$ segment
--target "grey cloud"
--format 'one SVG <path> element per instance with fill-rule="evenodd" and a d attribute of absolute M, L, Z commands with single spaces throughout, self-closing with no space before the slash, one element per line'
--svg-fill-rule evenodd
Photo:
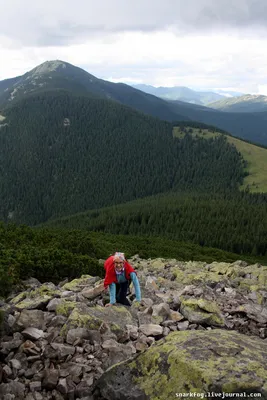
<path fill-rule="evenodd" d="M 267 30 L 267 9 L 266 0 L 149 0 L 137 0 L 133 1 L 117 0 L 56 0 L 52 1 L 48 0 L 44 6 L 35 0 L 9 0 L 0 0 L 0 8 L 6 10 L 1 18 L 0 31 L 0 37 L 7 37 L 16 42 L 20 46 L 55 46 L 73 43 L 78 43 L 93 35 L 99 37 L 106 34 L 119 32 L 127 30 L 138 31 L 152 31 L 170 28 L 180 34 L 189 34 L 201 31 L 232 29 L 240 29 Z"/>

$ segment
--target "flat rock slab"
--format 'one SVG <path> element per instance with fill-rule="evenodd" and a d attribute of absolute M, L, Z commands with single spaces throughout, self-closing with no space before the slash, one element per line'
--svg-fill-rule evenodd
<path fill-rule="evenodd" d="M 91 307 L 87 307 L 86 305 L 77 303 L 77 307 L 74 308 L 69 316 L 65 326 L 66 332 L 70 329 L 81 328 L 85 328 L 91 330 L 98 330 L 103 323 L 113 332 L 117 335 L 121 335 L 126 328 L 126 325 L 136 325 L 134 318 L 130 312 L 126 307 L 120 306 L 107 307 L 107 308 L 99 306 Z"/>
<path fill-rule="evenodd" d="M 162 326 L 155 324 L 143 324 L 141 325 L 140 325 L 139 329 L 144 335 L 149 336 L 158 336 L 162 335 L 163 331 L 163 330 Z"/>
<path fill-rule="evenodd" d="M 28 327 L 30 328 L 26 328 L 23 332 L 22 330 L 22 335 L 27 339 L 33 340 L 37 340 L 43 337 L 44 336 L 44 332 L 43 331 L 33 327 Z"/>
<path fill-rule="evenodd" d="M 84 288 L 88 288 L 95 284 L 97 281 L 101 279 L 102 278 L 97 277 L 93 277 L 89 275 L 83 275 L 79 278 L 75 279 L 70 282 L 67 283 L 62 286 L 62 291 L 66 291 L 68 290 L 74 292 L 81 292 Z"/>
<path fill-rule="evenodd" d="M 92 288 L 84 288 L 81 293 L 82 295 L 88 299 L 93 299 L 99 295 L 104 292 L 104 284 L 102 283 L 97 285 Z"/>

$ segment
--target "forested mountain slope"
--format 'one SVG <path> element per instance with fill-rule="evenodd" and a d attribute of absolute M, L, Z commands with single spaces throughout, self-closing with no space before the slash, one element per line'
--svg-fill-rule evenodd
<path fill-rule="evenodd" d="M 224 137 L 210 140 L 194 139 L 189 135 L 181 140 L 173 137 L 171 124 L 152 118 L 109 100 L 77 96 L 63 91 L 57 92 L 51 91 L 46 93 L 35 94 L 15 103 L 5 110 L 5 125 L 0 128 L 0 189 L 1 218 L 31 224 L 42 222 L 50 218 L 119 203 L 171 190 L 182 190 L 190 188 L 201 190 L 216 191 L 226 189 L 236 190 L 243 179 L 243 162 L 235 147 L 228 144 Z"/>

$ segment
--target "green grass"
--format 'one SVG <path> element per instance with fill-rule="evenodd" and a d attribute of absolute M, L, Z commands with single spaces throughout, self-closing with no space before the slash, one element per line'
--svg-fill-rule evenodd
<path fill-rule="evenodd" d="M 267 149 L 248 143 L 244 141 L 231 136 L 226 135 L 227 139 L 229 143 L 234 144 L 237 149 L 242 155 L 242 156 L 247 162 L 247 166 L 246 170 L 249 174 L 244 180 L 244 182 L 240 189 L 248 188 L 252 192 L 267 192 Z M 222 134 L 218 132 L 211 132 L 207 129 L 202 129 L 201 132 L 195 128 L 191 128 L 192 130 L 191 135 L 196 137 L 197 136 L 202 137 L 207 139 L 217 137 Z M 187 127 L 183 133 L 179 127 L 175 127 L 173 131 L 174 137 L 183 138 L 188 131 L 189 131 L 190 127 Z"/>
<path fill-rule="evenodd" d="M 180 127 L 174 127 L 173 132 L 173 136 L 179 138 L 184 138 L 185 134 L 188 133 L 191 128 L 192 132 L 193 133 L 189 133 L 193 136 L 196 137 L 196 136 L 203 137 L 207 139 L 213 138 L 218 136 L 222 134 L 218 132 L 212 132 L 207 129 L 201 129 L 201 133 L 199 129 L 200 128 L 195 128 L 188 126 L 183 130 L 185 131 L 181 131 Z"/>
<path fill-rule="evenodd" d="M 244 184 L 241 188 L 243 189 L 248 187 L 251 192 L 267 192 L 267 149 L 259 147 L 255 145 L 244 142 L 233 137 L 228 136 L 227 139 L 229 142 L 234 144 L 243 157 L 248 163 L 247 170 L 249 174 L 244 180 Z"/>

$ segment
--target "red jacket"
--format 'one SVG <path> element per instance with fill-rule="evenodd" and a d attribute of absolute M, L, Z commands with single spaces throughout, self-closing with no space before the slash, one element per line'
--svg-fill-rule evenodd
<path fill-rule="evenodd" d="M 105 261 L 104 266 L 106 273 L 104 281 L 104 287 L 106 287 L 112 283 L 118 283 L 114 265 L 113 256 L 111 256 Z M 128 281 L 130 278 L 130 273 L 134 272 L 135 274 L 136 272 L 132 267 L 126 260 L 124 263 L 125 276 Z"/>

